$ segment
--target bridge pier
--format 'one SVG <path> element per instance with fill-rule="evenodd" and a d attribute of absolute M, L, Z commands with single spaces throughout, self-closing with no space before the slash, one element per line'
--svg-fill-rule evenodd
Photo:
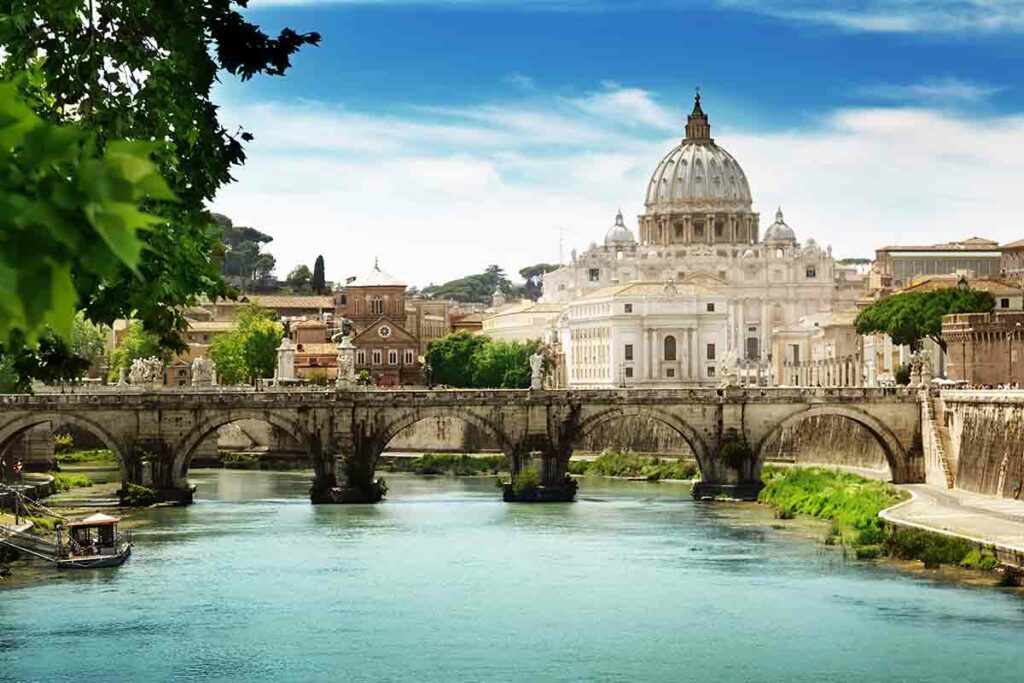
<path fill-rule="evenodd" d="M 510 481 L 504 483 L 502 488 L 504 502 L 574 502 L 579 484 L 568 473 L 568 457 L 561 457 L 560 453 L 548 451 L 518 451 L 508 456 L 512 467 L 512 476 Z"/>

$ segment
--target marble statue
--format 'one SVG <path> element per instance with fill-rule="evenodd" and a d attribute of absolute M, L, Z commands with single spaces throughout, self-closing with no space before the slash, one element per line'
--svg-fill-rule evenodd
<path fill-rule="evenodd" d="M 132 385 L 163 384 L 163 363 L 159 358 L 153 357 L 144 359 L 137 359 L 133 360 L 128 376 L 129 380 Z"/>
<path fill-rule="evenodd" d="M 530 356 L 529 360 L 531 371 L 531 382 L 530 389 L 537 390 L 543 389 L 545 356 L 541 353 L 537 352 Z"/>
<path fill-rule="evenodd" d="M 214 362 L 206 357 L 197 357 L 192 361 L 191 368 L 191 382 L 192 386 L 210 386 L 214 384 L 216 374 Z"/>

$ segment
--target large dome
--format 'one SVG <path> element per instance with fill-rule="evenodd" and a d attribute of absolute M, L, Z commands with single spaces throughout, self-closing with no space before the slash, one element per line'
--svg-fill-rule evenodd
<path fill-rule="evenodd" d="M 739 163 L 724 149 L 716 145 L 710 135 L 710 126 L 700 104 L 699 93 L 695 100 L 694 110 L 689 117 L 684 140 L 667 154 L 656 167 L 651 177 L 646 196 L 647 211 L 660 212 L 690 208 L 696 204 L 706 208 L 745 209 L 749 210 L 752 200 L 749 184 Z"/>

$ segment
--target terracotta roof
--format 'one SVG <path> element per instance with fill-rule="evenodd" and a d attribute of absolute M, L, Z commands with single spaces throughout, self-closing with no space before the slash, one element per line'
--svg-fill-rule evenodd
<path fill-rule="evenodd" d="M 461 315 L 451 315 L 451 321 L 452 325 L 467 323 L 481 323 L 486 314 L 479 312 L 474 312 Z"/>
<path fill-rule="evenodd" d="M 1004 245 L 1001 247 L 1003 250 L 1016 249 L 1020 249 L 1024 248 L 1024 238 Z"/>
<path fill-rule="evenodd" d="M 317 328 L 326 328 L 326 324 L 322 321 L 318 319 L 308 319 L 300 322 L 295 325 L 296 328 L 308 329 Z"/>

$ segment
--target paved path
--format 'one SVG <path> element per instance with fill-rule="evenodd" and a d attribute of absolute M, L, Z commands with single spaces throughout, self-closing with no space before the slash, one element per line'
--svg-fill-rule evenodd
<path fill-rule="evenodd" d="M 992 546 L 1002 551 L 999 556 L 1006 561 L 1024 567 L 1024 501 L 989 496 L 957 490 L 949 490 L 928 484 L 913 484 L 900 487 L 913 493 L 913 499 L 882 512 L 883 518 L 893 522 L 955 536 Z"/>

